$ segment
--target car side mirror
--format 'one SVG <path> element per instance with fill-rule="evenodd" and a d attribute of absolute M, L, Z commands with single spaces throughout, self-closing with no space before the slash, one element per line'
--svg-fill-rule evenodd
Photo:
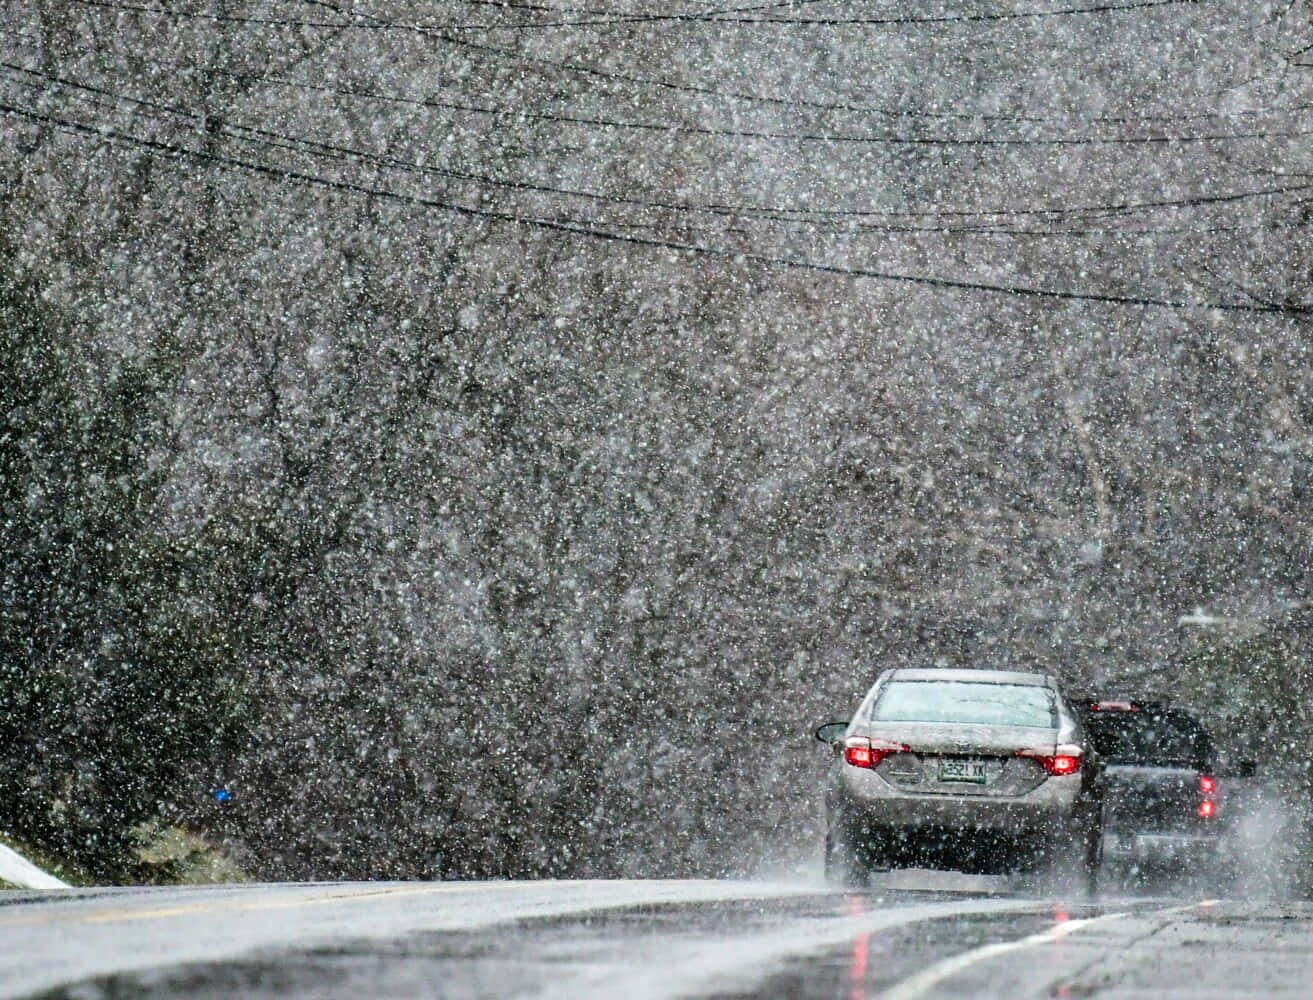
<path fill-rule="evenodd" d="M 832 745 L 836 744 L 843 740 L 848 727 L 848 723 L 842 722 L 833 722 L 820 726 L 815 732 L 816 739 L 824 743 Z"/>

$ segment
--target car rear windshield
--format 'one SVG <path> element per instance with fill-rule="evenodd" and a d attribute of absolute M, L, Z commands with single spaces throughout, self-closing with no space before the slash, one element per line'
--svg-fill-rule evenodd
<path fill-rule="evenodd" d="M 1173 766 L 1185 765 L 1206 766 L 1213 756 L 1212 743 L 1206 733 L 1188 717 L 1174 712 L 1161 713 L 1150 711 L 1136 712 L 1094 712 L 1086 724 L 1098 753 L 1114 764 Z"/>
<path fill-rule="evenodd" d="M 872 722 L 927 722 L 1053 728 L 1059 724 L 1054 694 L 1047 688 L 1034 685 L 931 680 L 923 681 L 891 681 L 884 687 L 872 709 Z"/>

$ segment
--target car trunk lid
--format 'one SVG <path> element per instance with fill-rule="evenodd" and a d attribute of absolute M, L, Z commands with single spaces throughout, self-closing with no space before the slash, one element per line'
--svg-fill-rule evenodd
<path fill-rule="evenodd" d="M 870 739 L 908 746 L 909 751 L 892 755 L 884 759 L 876 770 L 885 779 L 905 790 L 931 794 L 998 796 L 1017 796 L 1033 789 L 1045 779 L 1046 771 L 1036 760 L 1018 756 L 1018 751 L 1043 750 L 1052 753 L 1056 746 L 1057 733 L 1054 729 L 971 724 L 953 725 L 899 722 L 871 724 Z"/>

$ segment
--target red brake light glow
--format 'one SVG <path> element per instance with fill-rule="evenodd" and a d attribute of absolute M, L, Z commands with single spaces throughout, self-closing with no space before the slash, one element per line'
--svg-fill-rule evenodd
<path fill-rule="evenodd" d="M 1198 808 L 1198 815 L 1202 818 L 1208 818 L 1214 815 L 1216 808 L 1215 803 L 1209 800 L 1201 801 Z"/>
<path fill-rule="evenodd" d="M 852 766 L 866 768 L 876 768 L 884 758 L 892 754 L 909 751 L 910 747 L 904 744 L 897 744 L 857 737 L 851 737 L 846 742 L 844 752 L 845 762 Z"/>
<path fill-rule="evenodd" d="M 1214 777 L 1207 775 L 1200 775 L 1199 780 L 1200 791 L 1206 794 L 1213 793 L 1216 789 L 1216 781 Z"/>
<path fill-rule="evenodd" d="M 844 756 L 847 763 L 852 766 L 868 768 L 872 766 L 871 759 L 872 754 L 869 745 L 864 740 L 860 743 L 854 740 L 850 740 L 845 747 Z"/>
<path fill-rule="evenodd" d="M 1080 747 L 1068 744 L 1053 747 L 1022 749 L 1016 752 L 1017 756 L 1034 760 L 1041 765 L 1048 774 L 1058 776 L 1073 774 L 1081 769 L 1083 751 Z"/>
<path fill-rule="evenodd" d="M 1079 756 L 1071 755 L 1055 755 L 1052 759 L 1052 765 L 1046 768 L 1053 775 L 1062 775 L 1076 772 L 1080 767 L 1081 761 Z"/>

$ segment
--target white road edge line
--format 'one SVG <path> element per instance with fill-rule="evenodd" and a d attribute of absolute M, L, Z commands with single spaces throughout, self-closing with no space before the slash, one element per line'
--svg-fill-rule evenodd
<path fill-rule="evenodd" d="M 1058 941 L 1076 931 L 1094 924 L 1118 920 L 1130 916 L 1130 912 L 1119 912 L 1091 918 L 1064 921 L 1050 929 L 1018 940 L 987 945 L 946 959 L 899 983 L 881 995 L 881 1000 L 917 1000 L 939 983 L 974 964 L 1013 951 Z"/>
<path fill-rule="evenodd" d="M 791 960 L 848 946 L 861 937 L 915 923 L 971 916 L 994 916 L 1051 912 L 1051 904 L 1030 899 L 963 898 L 866 909 L 870 902 L 860 895 L 851 895 L 847 913 L 820 920 L 799 917 L 763 930 L 746 929 L 683 940 L 677 938 L 639 944 L 612 959 L 604 957 L 574 977 L 560 977 L 540 994 L 540 1000 L 577 1000 L 586 997 L 632 1000 L 659 1000 L 720 994 L 731 979 L 743 989 L 787 968 Z"/>
<path fill-rule="evenodd" d="M 989 945 L 948 958 L 895 985 L 880 995 L 880 1000 L 918 1000 L 939 983 L 975 963 L 1017 950 L 1058 941 L 1076 931 L 1094 924 L 1123 919 L 1133 915 L 1128 911 L 1102 915 L 1097 917 L 1065 921 L 1048 930 L 1014 941 Z M 1210 909 L 1221 903 L 1220 899 L 1204 899 L 1188 905 L 1172 907 L 1157 911 L 1157 915 L 1185 912 L 1196 909 Z"/>

